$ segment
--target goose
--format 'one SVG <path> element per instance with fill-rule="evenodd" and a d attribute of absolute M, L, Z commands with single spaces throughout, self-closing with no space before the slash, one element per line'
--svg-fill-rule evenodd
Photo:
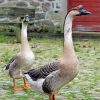
<path fill-rule="evenodd" d="M 41 68 L 33 69 L 32 69 L 26 73 L 24 73 L 26 78 L 30 84 L 32 88 L 33 89 L 39 92 L 48 94 L 49 98 L 49 100 L 55 100 L 55 94 L 58 93 L 59 89 L 66 84 L 67 84 L 71 81 L 77 76 L 79 69 L 78 67 L 79 63 L 78 59 L 75 53 L 73 44 L 72 33 L 72 22 L 74 18 L 74 17 L 78 16 L 91 14 L 91 12 L 85 10 L 83 6 L 81 5 L 78 6 L 74 8 L 69 12 L 65 18 L 64 25 L 64 50 L 62 59 L 59 60 L 55 62 L 50 63 L 40 67 Z"/>
<path fill-rule="evenodd" d="M 29 16 L 27 15 L 23 16 L 25 17 L 21 17 L 22 24 L 21 33 L 21 49 L 19 53 L 18 53 L 14 56 L 12 58 L 9 62 L 5 67 L 6 68 L 4 68 L 7 73 L 8 71 L 8 73 L 13 80 L 14 86 L 13 86 L 15 91 L 20 91 L 23 89 L 19 87 L 17 87 L 16 82 L 16 81 L 14 80 L 23 78 L 24 82 L 24 88 L 26 89 L 30 88 L 29 89 L 31 88 L 26 82 L 23 72 L 29 71 L 30 70 L 33 63 L 35 59 L 35 57 L 29 45 L 27 38 L 27 29 L 29 20 Z"/>

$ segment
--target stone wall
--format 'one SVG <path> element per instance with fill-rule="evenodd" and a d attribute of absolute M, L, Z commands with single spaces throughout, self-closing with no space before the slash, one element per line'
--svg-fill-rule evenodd
<path fill-rule="evenodd" d="M 45 20 L 49 20 L 56 25 L 60 23 L 60 24 L 63 23 L 65 15 L 66 15 L 67 11 L 67 0 L 34 0 L 37 4 L 35 17 L 37 22 L 38 20 L 42 21 Z"/>
<path fill-rule="evenodd" d="M 0 23 L 18 23 L 19 22 L 19 18 L 22 16 L 26 15 L 27 14 L 31 16 L 31 22 L 34 21 L 35 11 L 36 3 L 32 0 L 0 0 Z"/>
<path fill-rule="evenodd" d="M 25 14 L 29 14 L 31 12 L 30 16 L 31 15 L 33 18 L 32 14 L 32 11 L 35 12 L 35 23 L 36 22 L 40 21 L 40 22 L 45 20 L 49 21 L 48 20 L 55 24 L 55 25 L 61 23 L 63 23 L 64 18 L 67 11 L 65 10 L 67 10 L 66 7 L 67 9 L 66 4 L 67 4 L 66 1 L 68 0 L 0 0 L 0 7 L 7 7 L 5 8 L 1 8 L 0 11 L 0 15 L 4 14 L 6 16 L 12 16 L 11 19 L 12 17 L 16 18 L 16 22 L 17 20 L 18 19 L 14 16 L 20 16 Z M 8 17 L 4 18 L 3 19 L 3 15 L 0 19 L 0 21 L 5 20 L 5 21 L 8 20 Z M 28 10 L 30 9 L 33 9 L 31 10 L 31 11 Z M 33 8 L 34 9 L 36 10 L 34 11 Z M 15 10 L 16 7 L 16 12 Z M 18 10 L 21 9 L 23 10 Z"/>
<path fill-rule="evenodd" d="M 0 7 L 11 7 L 24 8 L 32 8 L 30 9 L 34 8 L 34 3 L 33 5 L 34 0 L 0 0 Z"/>

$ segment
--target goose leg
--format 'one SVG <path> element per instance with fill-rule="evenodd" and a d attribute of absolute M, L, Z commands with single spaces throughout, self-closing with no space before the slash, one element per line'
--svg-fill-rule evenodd
<path fill-rule="evenodd" d="M 49 100 L 55 100 L 55 95 L 50 94 L 49 96 Z"/>
<path fill-rule="evenodd" d="M 26 82 L 25 78 L 23 78 L 24 82 L 24 89 L 31 89 L 31 88 Z"/>
<path fill-rule="evenodd" d="M 23 89 L 21 88 L 16 86 L 16 82 L 14 78 L 13 80 L 14 88 L 15 91 L 21 91 Z"/>

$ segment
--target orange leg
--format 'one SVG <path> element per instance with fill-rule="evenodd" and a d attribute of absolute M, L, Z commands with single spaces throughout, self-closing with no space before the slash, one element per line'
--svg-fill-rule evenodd
<path fill-rule="evenodd" d="M 13 80 L 14 86 L 14 90 L 17 91 L 21 91 L 23 89 L 21 88 L 16 86 L 16 83 L 14 78 Z"/>
<path fill-rule="evenodd" d="M 50 94 L 49 96 L 49 100 L 55 100 L 55 95 Z"/>
<path fill-rule="evenodd" d="M 25 78 L 23 78 L 24 82 L 24 89 L 31 89 L 31 88 L 26 82 Z"/>

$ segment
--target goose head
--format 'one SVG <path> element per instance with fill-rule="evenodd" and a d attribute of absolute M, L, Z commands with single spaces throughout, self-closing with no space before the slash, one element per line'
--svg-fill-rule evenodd
<path fill-rule="evenodd" d="M 85 15 L 92 14 L 92 13 L 84 9 L 83 5 L 79 5 L 79 6 L 72 8 L 73 9 L 69 12 L 71 16 L 72 15 L 73 17 L 78 16 Z"/>
<path fill-rule="evenodd" d="M 28 24 L 29 20 L 29 15 L 25 15 L 24 17 L 21 17 L 21 22 L 25 24 Z"/>

